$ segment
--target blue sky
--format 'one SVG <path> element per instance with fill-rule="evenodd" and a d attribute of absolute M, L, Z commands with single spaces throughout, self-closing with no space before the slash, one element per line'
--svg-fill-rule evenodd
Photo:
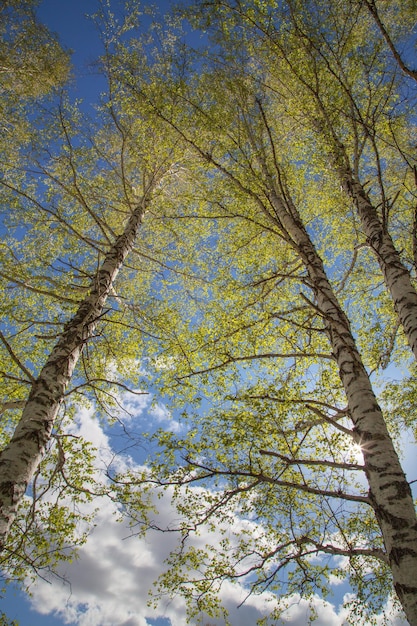
<path fill-rule="evenodd" d="M 100 510 L 98 526 L 82 551 L 78 561 L 61 569 L 63 579 L 53 578 L 49 581 L 37 581 L 33 587 L 33 597 L 30 601 L 14 587 L 10 587 L 6 596 L 0 603 L 0 608 L 12 619 L 17 619 L 22 626 L 62 626 L 66 624 L 78 624 L 84 626 L 167 626 L 171 621 L 176 626 L 186 623 L 183 603 L 179 600 L 166 601 L 155 614 L 147 607 L 148 587 L 161 571 L 163 561 L 175 541 L 167 535 L 151 535 L 144 540 L 131 537 L 127 527 L 114 521 L 115 508 L 108 502 L 103 502 Z M 64 46 L 73 50 L 75 73 L 72 97 L 83 98 L 87 108 L 96 101 L 101 90 L 105 89 L 105 81 L 95 73 L 92 64 L 100 52 L 99 38 L 92 21 L 84 16 L 94 13 L 97 7 L 96 0 L 44 0 L 40 5 L 38 13 L 40 20 L 58 34 Z M 252 626 L 265 609 L 265 602 L 261 597 L 249 599 L 246 605 L 238 611 L 239 591 L 225 585 L 224 603 L 230 608 L 233 626 Z M 344 584 L 335 586 L 331 604 L 317 600 L 318 617 L 315 626 L 342 626 L 345 615 L 338 605 L 348 588 Z M 89 436 L 101 449 L 104 456 L 112 453 L 110 437 L 86 410 L 80 412 L 75 428 L 85 436 Z M 151 419 L 172 428 L 177 425 L 161 404 L 152 408 L 149 397 L 137 401 L 131 412 L 145 421 Z M 305 626 L 308 607 L 301 600 L 288 615 L 288 626 Z M 161 515 L 169 520 L 169 502 L 161 501 Z M 406 462 L 406 470 L 416 473 L 415 458 Z M 162 0 L 158 3 L 163 8 L 171 3 Z M 221 622 L 209 621 L 216 626 L 221 626 Z M 399 622 L 391 625 L 400 626 Z"/>
<path fill-rule="evenodd" d="M 73 91 L 74 97 L 81 98 L 88 104 L 95 101 L 101 90 L 105 88 L 105 81 L 90 67 L 100 52 L 100 44 L 99 35 L 92 21 L 88 16 L 96 13 L 98 3 L 94 0 L 43 0 L 40 4 L 37 13 L 40 20 L 44 23 L 54 32 L 58 34 L 62 44 L 73 51 L 72 62 L 75 68 L 75 87 Z"/>

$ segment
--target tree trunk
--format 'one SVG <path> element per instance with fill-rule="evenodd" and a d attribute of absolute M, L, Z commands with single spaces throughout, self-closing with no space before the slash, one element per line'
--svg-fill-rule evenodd
<path fill-rule="evenodd" d="M 359 182 L 355 180 L 350 170 L 340 167 L 340 174 L 343 186 L 354 202 L 365 234 L 369 245 L 375 253 L 387 287 L 391 295 L 397 314 L 415 358 L 417 359 L 417 292 L 411 281 L 410 274 L 402 262 L 399 254 L 390 235 L 382 225 L 376 210 L 362 186 Z"/>
<path fill-rule="evenodd" d="M 10 527 L 16 515 L 17 509 L 30 481 L 42 458 L 45 448 L 50 438 L 57 414 L 75 367 L 85 344 L 92 336 L 98 320 L 103 313 L 105 303 L 116 277 L 133 245 L 139 229 L 146 206 L 147 200 L 143 198 L 131 215 L 123 233 L 117 237 L 92 281 L 89 294 L 80 304 L 76 313 L 65 326 L 60 338 L 49 356 L 37 379 L 33 382 L 31 390 L 20 420 L 8 445 L 0 454 L 0 552 L 4 549 Z"/>
<path fill-rule="evenodd" d="M 339 176 L 342 187 L 354 203 L 365 235 L 369 245 L 374 252 L 384 277 L 385 284 L 390 294 L 399 320 L 403 328 L 407 340 L 416 360 L 417 360 L 417 291 L 411 281 L 410 273 L 404 265 L 389 233 L 382 223 L 374 206 L 362 185 L 355 177 L 350 166 L 346 150 L 327 120 L 327 116 L 322 106 L 325 118 L 325 124 L 315 121 L 315 130 L 330 139 L 333 144 L 330 157 Z M 324 129 L 328 126 L 328 132 Z"/>
<path fill-rule="evenodd" d="M 364 456 L 365 470 L 369 485 L 369 496 L 380 527 L 393 576 L 394 587 L 410 624 L 417 626 L 417 518 L 410 488 L 403 471 L 366 371 L 356 347 L 348 319 L 341 308 L 326 275 L 322 262 L 299 217 L 296 209 L 290 200 L 284 200 L 274 192 L 270 192 L 270 201 L 280 221 L 294 242 L 305 264 L 318 305 L 326 325 L 326 329 L 345 390 L 354 427 L 353 431 L 356 442 L 360 445 Z"/>

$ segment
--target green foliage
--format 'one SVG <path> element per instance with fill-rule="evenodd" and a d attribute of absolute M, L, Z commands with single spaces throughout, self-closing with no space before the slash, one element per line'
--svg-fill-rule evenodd
<path fill-rule="evenodd" d="M 11 622 L 3 612 L 0 615 L 0 625 L 3 626 L 19 626 L 19 623 L 15 620 L 11 620 Z"/>
<path fill-rule="evenodd" d="M 76 551 L 85 541 L 94 523 L 94 497 L 105 495 L 108 491 L 104 479 L 97 476 L 96 459 L 96 452 L 91 443 L 77 435 L 71 434 L 70 425 L 73 411 L 69 411 L 68 417 L 60 424 L 56 434 L 53 438 L 43 461 L 36 471 L 30 491 L 22 503 L 8 539 L 7 548 L 3 551 L 1 561 L 5 579 L 22 582 L 26 585 L 46 571 L 54 571 L 57 565 L 64 561 L 72 561 L 76 556 Z"/>
<path fill-rule="evenodd" d="M 105 54 L 101 61 L 110 87 L 93 123 L 64 98 L 44 110 L 23 143 L 18 158 L 7 163 L 1 192 L 9 231 L 1 246 L 2 368 L 4 385 L 1 445 L 8 442 L 31 382 L 88 289 L 95 272 L 145 191 L 153 189 L 138 240 L 114 287 L 94 337 L 87 342 L 50 445 L 12 531 L 4 562 L 9 576 L 18 579 L 73 557 L 73 546 L 81 545 L 94 521 L 94 496 L 106 494 L 110 487 L 95 480 L 94 451 L 87 442 L 70 434 L 76 403 L 94 404 L 98 416 L 111 423 L 120 415 L 120 390 L 143 388 L 143 362 L 172 411 L 181 412 L 182 432 L 152 432 L 149 438 L 158 451 L 144 471 L 113 475 L 112 493 L 133 523 L 149 524 L 154 491 L 172 496 L 180 520 L 178 549 L 171 554 L 157 592 L 184 595 L 191 619 L 226 617 L 219 597 L 223 581 L 241 581 L 248 593 L 272 593 L 270 622 L 277 623 L 294 593 L 312 601 L 331 592 L 332 581 L 347 579 L 355 592 L 349 620 L 371 624 L 393 590 L 381 529 L 369 501 L 363 451 L 355 441 L 351 410 L 331 346 L 331 326 L 316 297 L 321 287 L 312 281 L 310 250 L 303 250 L 277 212 L 273 191 L 286 200 L 289 217 L 316 247 L 331 285 L 346 313 L 366 369 L 381 378 L 391 363 L 408 364 L 409 355 L 391 298 L 341 175 L 347 170 L 365 188 L 385 231 L 389 232 L 414 283 L 416 267 L 414 167 L 415 122 L 393 59 L 363 2 L 203 2 L 184 12 L 194 26 L 205 29 L 216 47 L 195 55 L 185 50 L 176 20 L 160 42 L 136 36 L 138 12 L 134 10 L 121 25 L 103 8 Z M 46 50 L 59 55 L 55 85 L 65 73 L 66 62 L 51 40 L 31 62 L 16 25 L 5 39 L 11 70 L 19 76 L 15 94 L 39 99 L 51 86 L 31 79 L 46 70 Z M 387 385 L 380 396 L 394 442 L 411 426 L 415 389 L 411 380 Z M 381 11 L 397 41 L 404 35 L 398 2 Z M 82 505 L 91 505 L 91 514 L 79 515 Z M 10 52 L 18 49 L 21 66 Z M 155 25 L 157 37 L 166 30 Z"/>
<path fill-rule="evenodd" d="M 69 68 L 68 61 L 68 54 L 63 51 L 55 36 L 50 33 L 44 25 L 37 20 L 35 14 L 36 2 L 29 0 L 18 2 L 11 0 L 6 0 L 2 4 L 0 11 L 1 18 L 1 34 L 0 61 L 1 65 L 0 78 L 0 85 L 2 96 L 12 94 L 21 98 L 28 99 L 38 98 L 46 94 L 56 87 L 61 85 L 67 80 Z"/>
<path fill-rule="evenodd" d="M 0 145 L 2 164 L 2 170 L 10 164 L 17 162 L 19 152 L 30 142 L 36 130 L 30 120 L 35 111 L 39 111 L 43 101 L 50 98 L 66 83 L 70 73 L 69 53 L 63 50 L 55 36 L 36 18 L 35 11 L 37 3 L 31 0 L 20 2 L 5 0 L 0 7 Z"/>

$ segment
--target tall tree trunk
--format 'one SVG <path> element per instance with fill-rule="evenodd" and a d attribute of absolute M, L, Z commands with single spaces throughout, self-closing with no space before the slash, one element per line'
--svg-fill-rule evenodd
<path fill-rule="evenodd" d="M 137 235 L 148 200 L 146 194 L 132 213 L 123 233 L 117 237 L 91 283 L 89 294 L 80 304 L 76 313 L 65 326 L 60 338 L 50 354 L 37 379 L 33 382 L 31 390 L 20 420 L 8 445 L 0 454 L 0 552 L 4 549 L 10 527 L 16 515 L 17 509 L 30 481 L 42 458 L 45 448 L 50 438 L 58 411 L 78 360 L 85 344 L 92 336 L 98 320 L 103 313 L 105 303 L 118 273 L 133 245 Z"/>
<path fill-rule="evenodd" d="M 356 441 L 361 447 L 364 458 L 365 470 L 369 485 L 369 496 L 380 527 L 392 572 L 395 590 L 411 625 L 417 626 L 417 518 L 410 488 L 403 471 L 366 371 L 356 347 L 349 322 L 339 303 L 325 272 L 323 264 L 305 228 L 291 199 L 282 197 L 273 191 L 269 195 L 270 201 L 281 223 L 288 232 L 305 264 L 318 307 L 325 321 L 327 332 L 347 398 Z"/>
<path fill-rule="evenodd" d="M 364 188 L 354 177 L 350 169 L 346 166 L 339 169 L 342 185 L 354 202 L 365 234 L 369 245 L 375 253 L 384 278 L 385 284 L 391 295 L 398 317 L 414 355 L 417 360 L 417 292 L 411 281 L 410 273 L 403 263 L 391 237 L 386 228 L 382 224 L 377 212 Z"/>
<path fill-rule="evenodd" d="M 417 359 L 417 291 L 412 283 L 409 271 L 403 263 L 392 239 L 387 229 L 382 222 L 375 207 L 372 203 L 362 184 L 357 179 L 353 172 L 345 146 L 339 138 L 335 129 L 332 125 L 323 102 L 316 91 L 310 90 L 315 98 L 323 117 L 322 121 L 315 119 L 313 123 L 316 132 L 330 141 L 331 147 L 329 153 L 330 158 L 340 179 L 342 187 L 353 202 L 355 206 L 369 245 L 374 252 L 384 277 L 385 284 L 390 294 L 397 314 L 415 359 Z"/>

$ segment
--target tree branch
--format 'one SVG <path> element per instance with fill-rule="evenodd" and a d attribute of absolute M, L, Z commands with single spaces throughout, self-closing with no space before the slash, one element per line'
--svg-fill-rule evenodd
<path fill-rule="evenodd" d="M 263 449 L 259 449 L 259 454 L 271 456 L 278 458 L 283 461 L 287 465 L 297 465 L 318 466 L 322 466 L 341 469 L 351 470 L 355 470 L 364 471 L 364 466 L 359 464 L 355 464 L 336 462 L 324 460 L 302 459 L 292 459 L 276 452 Z"/>
<path fill-rule="evenodd" d="M 28 378 L 32 383 L 35 382 L 35 378 L 32 374 L 20 360 L 17 356 L 13 350 L 11 346 L 0 330 L 0 339 L 5 346 L 12 359 L 15 363 Z"/>

